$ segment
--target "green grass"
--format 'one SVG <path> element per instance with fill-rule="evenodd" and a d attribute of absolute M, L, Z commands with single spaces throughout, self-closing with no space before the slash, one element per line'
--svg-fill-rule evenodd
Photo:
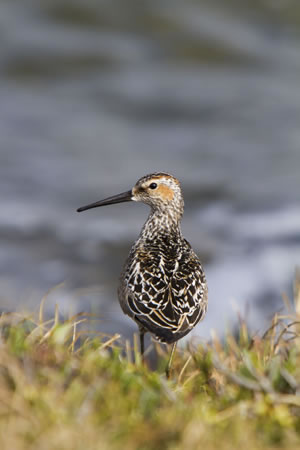
<path fill-rule="evenodd" d="M 175 357 L 171 379 L 165 380 L 164 369 L 167 359 L 167 351 L 159 350 L 159 370 L 153 371 L 142 365 L 136 343 L 133 349 L 118 337 L 88 337 L 79 330 L 85 317 L 80 315 L 62 323 L 55 317 L 52 321 L 44 322 L 41 311 L 38 320 L 5 313 L 0 320 L 1 335 L 0 348 L 0 450 L 46 449 L 74 449 L 78 450 L 105 449 L 173 449 L 241 449 L 246 450 L 274 448 L 291 449 L 300 447 L 300 292 L 299 283 L 295 292 L 295 311 L 285 316 L 275 316 L 269 330 L 261 337 L 250 337 L 245 323 L 241 321 L 238 337 L 228 334 L 224 342 L 215 337 L 208 343 L 178 351 Z"/>

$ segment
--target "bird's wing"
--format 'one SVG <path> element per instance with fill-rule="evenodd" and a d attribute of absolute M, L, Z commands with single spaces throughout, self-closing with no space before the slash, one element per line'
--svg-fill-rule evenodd
<path fill-rule="evenodd" d="M 182 253 L 181 258 L 178 259 L 178 269 L 173 274 L 171 281 L 172 294 L 175 300 L 173 304 L 174 309 L 178 315 L 185 317 L 189 328 L 193 328 L 200 319 L 204 317 L 207 307 L 207 288 L 205 276 L 200 261 L 194 252 L 192 250 Z"/>

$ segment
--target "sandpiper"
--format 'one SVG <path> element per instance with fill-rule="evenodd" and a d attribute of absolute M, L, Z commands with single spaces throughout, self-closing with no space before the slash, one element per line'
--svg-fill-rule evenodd
<path fill-rule="evenodd" d="M 142 229 L 139 237 L 132 247 L 121 275 L 118 293 L 120 305 L 124 313 L 131 317 L 138 325 L 140 337 L 140 349 L 143 357 L 144 351 L 144 332 L 150 332 L 154 338 L 161 342 L 172 344 L 171 352 L 166 372 L 168 378 L 177 341 L 189 333 L 204 316 L 207 309 L 207 286 L 204 272 L 200 261 L 188 242 L 182 235 L 180 224 L 184 208 L 184 203 L 180 184 L 178 180 L 170 174 L 159 172 L 147 175 L 139 179 L 131 190 L 79 208 L 78 212 L 102 206 L 131 201 L 140 201 L 150 206 L 151 210 L 150 214 Z"/>

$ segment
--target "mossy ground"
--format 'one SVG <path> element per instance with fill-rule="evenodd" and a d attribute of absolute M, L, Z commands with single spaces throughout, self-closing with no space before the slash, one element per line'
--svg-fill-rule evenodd
<path fill-rule="evenodd" d="M 176 353 L 171 379 L 166 380 L 163 369 L 167 360 L 167 351 L 159 351 L 159 368 L 153 371 L 142 365 L 136 345 L 132 348 L 118 337 L 88 337 L 77 331 L 84 316 L 78 316 L 62 323 L 56 318 L 48 322 L 11 314 L 3 314 L 0 321 L 1 333 L 0 356 L 0 450 L 37 449 L 41 450 L 144 449 L 214 449 L 223 450 L 241 448 L 245 450 L 274 448 L 291 449 L 300 448 L 300 349 L 299 288 L 295 296 L 296 311 L 286 316 L 275 316 L 269 330 L 262 336 L 250 337 L 246 325 L 241 321 L 238 338 L 230 334 L 221 342 L 216 336 L 208 343 L 186 348 Z"/>

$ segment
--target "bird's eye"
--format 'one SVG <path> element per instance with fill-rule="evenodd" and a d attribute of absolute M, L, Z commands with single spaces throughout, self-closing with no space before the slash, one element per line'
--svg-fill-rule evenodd
<path fill-rule="evenodd" d="M 156 189 L 157 188 L 157 184 L 155 183 L 151 183 L 149 186 L 150 189 Z"/>

